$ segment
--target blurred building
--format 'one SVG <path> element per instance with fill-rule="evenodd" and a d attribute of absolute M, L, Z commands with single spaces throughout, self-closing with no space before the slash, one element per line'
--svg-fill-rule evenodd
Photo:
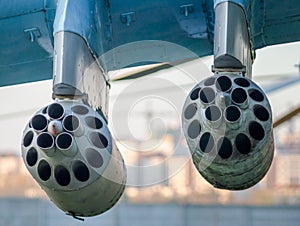
<path fill-rule="evenodd" d="M 123 201 L 135 203 L 175 203 L 198 204 L 255 204 L 259 205 L 282 204 L 300 204 L 300 150 L 294 142 L 291 146 L 290 136 L 285 137 L 281 135 L 272 166 L 266 177 L 257 185 L 252 188 L 245 191 L 237 192 L 232 192 L 214 188 L 203 179 L 193 165 L 188 148 L 184 139 L 177 131 L 170 131 L 162 137 L 143 142 L 135 142 L 131 140 L 126 140 L 118 141 L 118 147 L 122 153 L 127 166 L 128 175 L 127 188 L 123 197 Z M 12 155 L 2 155 L 0 158 L 0 196 L 39 197 L 46 197 L 45 194 L 30 175 L 25 166 L 21 157 Z M 300 143 L 300 139 L 296 142 Z"/>
<path fill-rule="evenodd" d="M 21 157 L 19 156 L 7 154 L 9 155 L 0 155 L 0 197 L 27 197 L 31 198 L 38 197 L 45 197 L 45 194 L 35 181 L 34 181 L 29 173 L 26 168 Z"/>
<path fill-rule="evenodd" d="M 297 151 L 291 150 L 278 150 L 277 155 L 275 159 L 276 163 L 275 165 L 276 169 L 275 168 L 276 173 L 275 180 L 275 186 L 278 187 L 291 188 L 295 189 L 300 187 L 300 153 L 297 149 Z"/>

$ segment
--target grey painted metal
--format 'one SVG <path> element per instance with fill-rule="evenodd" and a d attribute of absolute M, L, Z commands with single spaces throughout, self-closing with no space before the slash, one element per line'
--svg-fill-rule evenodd
<path fill-rule="evenodd" d="M 246 189 L 256 184 L 265 176 L 272 162 L 274 151 L 274 147 L 272 123 L 272 113 L 270 105 L 266 96 L 260 88 L 255 83 L 239 74 L 229 73 L 220 73 L 206 79 L 195 86 L 187 97 L 183 108 L 182 121 L 183 130 L 196 168 L 203 177 L 216 188 L 235 190 L 241 190 Z"/>
<path fill-rule="evenodd" d="M 93 108 L 102 111 L 107 120 L 108 108 L 108 98 L 109 86 L 108 79 L 103 71 L 91 53 L 84 39 L 79 35 L 69 32 L 60 32 L 55 34 L 53 76 L 53 98 L 60 98 L 66 97 L 73 98 L 79 98 L 86 102 Z"/>
<path fill-rule="evenodd" d="M 102 67 L 97 59 L 97 55 L 103 52 L 102 46 L 105 45 L 105 40 L 102 36 L 101 21 L 101 14 L 98 7 L 99 1 L 78 1 L 60 0 L 58 4 L 54 24 L 54 49 L 53 72 L 53 97 L 71 97 L 80 98 L 87 103 L 93 108 L 103 113 L 106 118 L 108 117 L 108 103 L 109 81 L 107 74 Z"/>
<path fill-rule="evenodd" d="M 29 124 L 25 127 L 22 145 L 22 156 L 25 164 L 29 172 L 47 194 L 52 201 L 63 211 L 73 216 L 93 216 L 104 212 L 111 208 L 120 198 L 125 188 L 126 180 L 126 169 L 123 159 L 114 142 L 105 121 L 101 115 L 79 101 L 63 100 L 65 101 L 58 101 L 38 111 Z M 56 125 L 62 124 L 63 130 Z"/>
<path fill-rule="evenodd" d="M 247 19 L 245 10 L 241 6 L 231 2 L 224 2 L 216 5 L 215 12 L 216 16 L 215 21 L 214 51 L 214 66 L 217 72 L 218 68 L 223 69 L 237 69 L 241 71 L 246 66 L 246 76 L 251 78 L 252 68 L 252 49 L 250 41 L 249 26 Z"/>
<path fill-rule="evenodd" d="M 85 41 L 92 54 L 96 59 L 104 53 L 112 48 L 111 31 L 110 5 L 109 1 L 101 1 L 93 0 L 85 1 L 59 0 L 57 6 L 57 10 L 54 23 L 54 34 L 64 31 L 65 32 L 71 32 L 76 34 L 82 37 Z"/>
<path fill-rule="evenodd" d="M 173 226 L 230 226 L 234 225 L 243 226 L 264 226 L 268 225 L 273 226 L 298 226 L 300 219 L 300 206 L 266 206 L 262 207 L 256 206 L 235 206 L 213 205 L 191 205 L 169 204 L 130 204 L 122 202 L 109 212 L 98 217 L 86 219 L 85 223 L 73 219 L 65 215 L 54 207 L 53 204 L 46 200 L 36 199 L 14 198 L 0 198 L 0 225 L 9 226 L 22 226 L 26 225 L 35 226 L 49 226 L 66 225 L 79 226 L 83 225 L 96 226 L 100 225 L 105 226 L 138 226 L 142 224 L 152 226 L 164 226 L 168 225 Z"/>

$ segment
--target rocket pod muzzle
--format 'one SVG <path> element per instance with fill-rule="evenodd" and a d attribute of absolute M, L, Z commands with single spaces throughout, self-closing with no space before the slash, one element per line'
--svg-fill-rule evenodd
<path fill-rule="evenodd" d="M 192 156 L 195 167 L 204 178 L 215 187 L 230 190 L 239 190 L 246 189 L 256 184 L 265 176 L 272 162 L 274 150 L 271 107 L 265 94 L 254 82 L 238 74 L 230 73 L 222 73 L 206 79 L 195 86 L 188 96 L 185 102 L 182 115 L 182 121 L 184 133 Z"/>

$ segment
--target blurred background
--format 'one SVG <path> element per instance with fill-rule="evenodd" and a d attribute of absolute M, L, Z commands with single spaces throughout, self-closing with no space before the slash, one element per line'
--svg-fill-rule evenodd
<path fill-rule="evenodd" d="M 272 166 L 265 178 L 251 189 L 237 192 L 215 189 L 202 178 L 194 167 L 181 128 L 181 110 L 186 97 L 195 84 L 211 74 L 212 57 L 207 57 L 160 70 L 134 80 L 115 80 L 125 75 L 140 73 L 144 68 L 127 69 L 110 73 L 112 81 L 109 117 L 109 126 L 126 163 L 128 174 L 127 188 L 120 202 L 105 214 L 88 219 L 83 223 L 69 217 L 55 207 L 31 176 L 24 166 L 20 151 L 22 131 L 31 116 L 38 110 L 51 102 L 51 81 L 47 81 L 0 88 L 1 105 L 0 110 L 0 226 L 35 225 L 141 225 L 245 225 L 299 225 L 300 219 L 300 117 L 297 115 L 274 130 L 276 151 Z M 268 97 L 272 106 L 274 120 L 300 106 L 300 42 L 270 47 L 258 51 L 253 70 L 253 80 L 269 93 Z"/>

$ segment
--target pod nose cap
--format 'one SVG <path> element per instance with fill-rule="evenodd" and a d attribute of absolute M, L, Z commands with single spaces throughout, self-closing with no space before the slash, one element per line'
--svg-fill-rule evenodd
<path fill-rule="evenodd" d="M 48 132 L 54 136 L 56 136 L 60 134 L 63 130 L 62 123 L 60 121 L 54 120 L 52 121 L 48 124 L 48 129 L 47 127 Z"/>

